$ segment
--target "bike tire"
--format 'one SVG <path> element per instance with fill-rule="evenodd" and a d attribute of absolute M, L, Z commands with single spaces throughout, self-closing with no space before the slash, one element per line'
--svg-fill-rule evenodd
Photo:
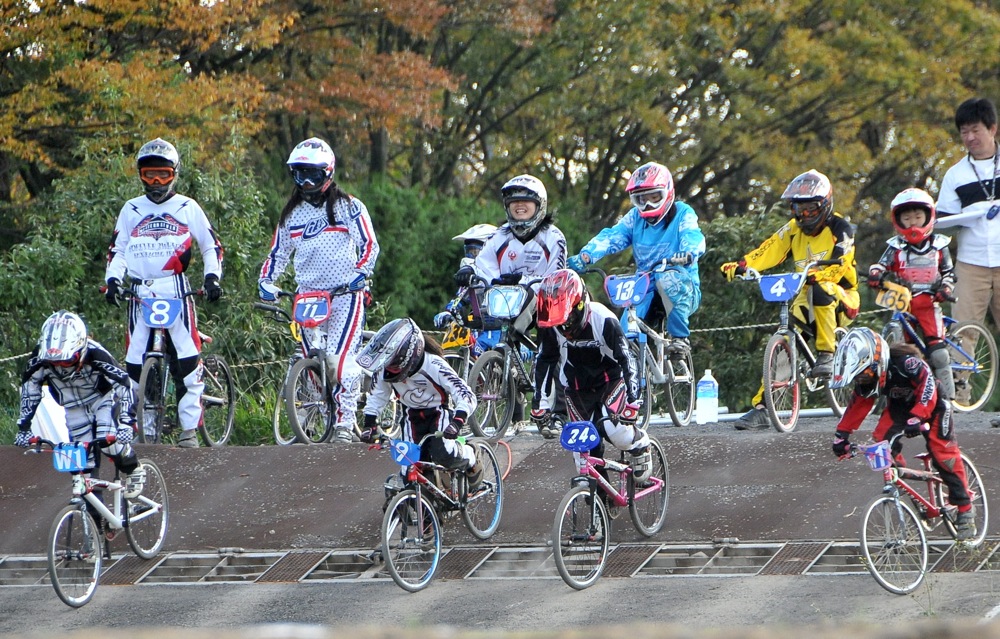
<path fill-rule="evenodd" d="M 664 363 L 670 369 L 667 385 L 668 411 L 675 426 L 682 427 L 690 424 L 696 403 L 696 390 L 697 384 L 692 353 L 688 350 L 682 358 L 676 359 L 667 358 Z"/>
<path fill-rule="evenodd" d="M 504 357 L 499 351 L 487 351 L 478 358 L 469 373 L 469 383 L 477 399 L 477 406 L 467 422 L 476 436 L 497 440 L 504 436 L 511 424 L 515 407 L 517 391 L 514 384 L 513 376 L 503 377 Z"/>
<path fill-rule="evenodd" d="M 826 379 L 824 386 L 827 402 L 837 418 L 842 416 L 851 398 L 853 391 L 852 385 L 848 385 L 842 388 L 836 389 L 831 388 L 832 377 Z M 835 342 L 839 345 L 841 341 L 847 333 L 847 329 L 839 326 L 835 328 Z"/>
<path fill-rule="evenodd" d="M 272 416 L 272 428 L 276 443 L 282 446 L 290 445 L 298 442 L 298 438 L 289 423 L 286 403 L 283 397 L 278 397 L 275 401 Z"/>
<path fill-rule="evenodd" d="M 629 476 L 628 486 L 629 494 L 629 512 L 634 526 L 639 533 L 645 537 L 650 537 L 659 532 L 665 522 L 669 501 L 670 486 L 669 473 L 669 467 L 663 447 L 656 439 L 650 437 L 651 469 L 651 477 L 655 477 L 663 482 L 662 490 L 650 494 L 637 501 L 634 497 L 637 489 L 633 475 Z"/>
<path fill-rule="evenodd" d="M 981 476 L 977 468 L 966 455 L 962 453 L 962 458 L 966 473 L 968 488 L 972 497 L 972 503 L 976 510 L 975 520 L 977 531 L 976 537 L 960 542 L 971 547 L 977 547 L 983 543 L 988 531 L 989 514 L 986 494 Z M 938 508 L 942 508 L 948 505 L 947 492 L 947 485 L 943 483 L 934 483 L 934 500 Z M 941 518 L 945 521 L 945 526 L 952 538 L 957 538 L 957 531 L 953 522 L 948 516 Z"/>
<path fill-rule="evenodd" d="M 922 582 L 927 571 L 928 547 L 925 535 L 918 516 L 908 504 L 892 496 L 881 496 L 873 501 L 864 514 L 861 525 L 861 548 L 865 565 L 878 584 L 891 593 L 902 595 L 912 593 Z"/>
<path fill-rule="evenodd" d="M 763 373 L 764 397 L 766 407 L 771 424 L 778 432 L 789 433 L 795 429 L 799 412 L 801 387 L 797 369 L 796 355 L 791 337 L 777 332 L 769 340 L 765 350 Z"/>
<path fill-rule="evenodd" d="M 153 461 L 140 458 L 139 462 L 146 472 L 146 479 L 142 492 L 135 498 L 127 499 L 125 504 L 128 509 L 129 519 L 126 535 L 129 545 L 136 555 L 145 560 L 153 559 L 163 546 L 169 525 L 169 499 L 165 480 L 162 473 Z"/>
<path fill-rule="evenodd" d="M 164 359 L 159 357 L 147 357 L 142 366 L 136 396 L 136 404 L 135 408 L 137 425 L 136 439 L 138 443 L 161 443 L 166 408 L 166 399 L 163 389 L 164 375 L 170 374 L 166 368 Z"/>
<path fill-rule="evenodd" d="M 66 605 L 76 608 L 82 607 L 90 601 L 96 590 L 103 562 L 102 541 L 99 529 L 94 519 L 87 510 L 79 505 L 68 505 L 61 510 L 54 520 L 50 530 L 47 553 L 49 578 L 57 595 Z"/>
<path fill-rule="evenodd" d="M 399 493 L 392 498 L 386 508 L 381 529 L 381 551 L 385 566 L 393 580 L 398 586 L 409 592 L 416 592 L 426 587 L 432 580 L 440 563 L 441 551 L 441 530 L 438 518 L 431 503 L 423 495 L 412 489 L 407 489 Z"/>
<path fill-rule="evenodd" d="M 572 487 L 562 500 L 558 508 L 552 532 L 553 555 L 558 572 L 565 583 L 577 590 L 583 590 L 594 584 L 601 577 L 607 561 L 610 541 L 610 521 L 604 501 L 584 482 Z"/>
<path fill-rule="evenodd" d="M 997 382 L 998 351 L 996 343 L 991 333 L 982 323 L 975 321 L 961 321 L 953 325 L 948 332 L 950 342 L 948 347 L 956 390 L 956 396 L 953 402 L 955 409 L 961 412 L 969 412 L 981 408 L 991 397 Z M 972 357 L 971 361 L 954 345 L 961 345 L 963 350 Z M 963 391 L 968 388 L 968 397 Z"/>
<path fill-rule="evenodd" d="M 462 380 L 468 382 L 468 375 L 471 370 L 471 363 L 469 357 L 457 351 L 446 351 L 443 358 Z"/>
<path fill-rule="evenodd" d="M 210 447 L 221 447 L 228 443 L 233 429 L 236 405 L 236 394 L 230 367 L 222 356 L 215 354 L 209 354 L 202 357 L 204 389 L 202 395 L 203 415 L 202 422 L 198 429 L 206 445 Z"/>
<path fill-rule="evenodd" d="M 481 440 L 469 442 L 477 451 L 477 457 L 484 466 L 482 484 L 474 491 L 470 491 L 466 481 L 466 493 L 461 512 L 463 520 L 472 535 L 480 540 L 486 540 L 494 535 L 499 526 L 503 510 L 504 500 L 503 471 L 488 441 Z"/>
<path fill-rule="evenodd" d="M 307 444 L 317 444 L 327 442 L 332 435 L 330 420 L 330 407 L 327 401 L 327 393 L 324 387 L 320 360 L 311 358 L 304 358 L 295 362 L 289 374 L 283 393 L 290 427 L 300 442 Z"/>

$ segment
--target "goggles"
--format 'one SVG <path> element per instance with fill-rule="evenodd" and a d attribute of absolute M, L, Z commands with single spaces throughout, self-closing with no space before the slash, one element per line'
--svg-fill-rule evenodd
<path fill-rule="evenodd" d="M 67 360 L 50 360 L 46 363 L 54 367 L 61 368 L 72 368 L 77 366 L 80 362 L 80 354 L 78 351 L 73 357 Z"/>
<path fill-rule="evenodd" d="M 821 208 L 821 202 L 814 201 L 810 202 L 797 202 L 793 201 L 791 204 L 791 210 L 797 215 L 807 217 L 812 217 L 818 214 Z"/>
<path fill-rule="evenodd" d="M 664 194 L 662 189 L 655 189 L 657 190 L 646 191 L 630 194 L 630 200 L 634 206 L 641 211 L 654 210 L 660 205 L 664 198 Z"/>
<path fill-rule="evenodd" d="M 324 169 L 320 167 L 304 167 L 300 168 L 295 168 L 291 169 L 292 178 L 299 187 L 315 187 L 321 185 L 326 179 L 326 173 Z"/>
<path fill-rule="evenodd" d="M 155 186 L 167 186 L 175 179 L 175 169 L 170 167 L 144 167 L 139 170 L 141 180 L 145 183 Z"/>

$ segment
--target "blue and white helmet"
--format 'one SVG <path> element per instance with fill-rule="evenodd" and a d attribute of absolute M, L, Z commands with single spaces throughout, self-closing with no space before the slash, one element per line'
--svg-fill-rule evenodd
<path fill-rule="evenodd" d="M 547 212 L 547 192 L 542 182 L 536 177 L 525 174 L 514 177 L 504 184 L 501 190 L 502 199 L 508 223 L 514 235 L 521 239 L 531 234 L 541 223 L 545 219 Z M 510 215 L 509 204 L 519 200 L 529 200 L 535 202 L 537 206 L 535 214 L 529 220 L 516 220 Z"/>
<path fill-rule="evenodd" d="M 332 149 L 326 142 L 319 138 L 313 137 L 301 142 L 294 147 L 286 163 L 297 186 L 305 196 L 321 194 L 332 184 L 335 168 L 336 158 Z"/>

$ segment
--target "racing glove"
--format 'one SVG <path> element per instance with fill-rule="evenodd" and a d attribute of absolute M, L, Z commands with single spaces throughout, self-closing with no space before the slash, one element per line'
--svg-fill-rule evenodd
<path fill-rule="evenodd" d="M 108 304 L 120 306 L 120 293 L 121 283 L 119 279 L 115 278 L 110 278 L 106 283 L 105 299 Z"/>
<path fill-rule="evenodd" d="M 532 409 L 530 413 L 532 422 L 540 429 L 549 425 L 550 421 L 550 411 L 543 409 Z"/>
<path fill-rule="evenodd" d="M 589 255 L 585 253 L 571 256 L 567 258 L 567 267 L 579 273 L 581 273 L 585 271 L 590 261 Z"/>
<path fill-rule="evenodd" d="M 672 255 L 669 262 L 674 265 L 679 265 L 686 266 L 691 265 L 694 261 L 694 255 L 690 252 L 677 252 Z"/>
<path fill-rule="evenodd" d="M 457 414 L 450 419 L 450 423 L 445 428 L 443 432 L 445 438 L 450 439 L 456 439 L 463 428 L 465 424 L 465 417 L 461 414 Z"/>
<path fill-rule="evenodd" d="M 356 292 L 364 290 L 367 288 L 367 278 L 365 274 L 358 272 L 355 277 L 348 285 L 348 289 L 352 292 Z"/>
<path fill-rule="evenodd" d="M 832 443 L 832 451 L 839 459 L 843 459 L 850 457 L 851 449 L 851 445 L 849 439 L 849 433 L 841 431 L 836 431 L 834 439 Z"/>
<path fill-rule="evenodd" d="M 456 285 L 461 287 L 469 286 L 475 270 L 470 266 L 462 266 L 455 274 L 453 279 Z"/>
<path fill-rule="evenodd" d="M 203 287 L 207 300 L 213 303 L 217 302 L 222 296 L 223 290 L 219 284 L 219 277 L 214 274 L 210 274 L 205 277 Z"/>
<path fill-rule="evenodd" d="M 626 403 L 618 414 L 617 418 L 620 424 L 625 424 L 634 426 L 638 418 L 641 406 L 636 403 Z"/>
<path fill-rule="evenodd" d="M 746 266 L 745 260 L 741 260 L 724 263 L 721 267 L 722 272 L 726 278 L 727 282 L 731 282 L 735 279 L 737 275 L 741 275 L 745 272 Z"/>
<path fill-rule="evenodd" d="M 272 302 L 277 300 L 282 291 L 281 289 L 277 287 L 269 280 L 261 280 L 258 285 L 259 290 L 258 292 L 260 300 L 267 302 Z"/>
<path fill-rule="evenodd" d="M 134 440 L 135 428 L 133 425 L 120 423 L 117 428 L 115 433 L 116 437 L 116 442 L 123 445 L 130 444 Z"/>
<path fill-rule="evenodd" d="M 867 282 L 868 286 L 874 289 L 878 289 L 881 288 L 885 277 L 885 268 L 880 264 L 875 264 L 870 267 Z"/>
<path fill-rule="evenodd" d="M 954 301 L 953 288 L 947 284 L 943 284 L 934 292 L 934 300 L 939 303 Z"/>
<path fill-rule="evenodd" d="M 361 433 L 359 438 L 362 443 L 374 443 L 378 437 L 377 420 L 375 415 L 366 415 L 364 417 L 364 428 Z"/>
<path fill-rule="evenodd" d="M 14 440 L 14 445 L 21 448 L 26 448 L 30 446 L 30 441 L 33 436 L 33 434 L 29 427 L 25 429 L 19 429 Z"/>
<path fill-rule="evenodd" d="M 494 283 L 498 283 L 502 285 L 511 285 L 519 283 L 522 277 L 522 273 L 506 273 L 500 275 Z"/>
<path fill-rule="evenodd" d="M 443 328 L 447 326 L 451 323 L 453 319 L 453 315 L 449 312 L 442 312 L 435 315 L 433 319 L 433 323 L 436 328 Z"/>
<path fill-rule="evenodd" d="M 904 436 L 907 438 L 912 438 L 930 431 L 930 427 L 928 423 L 920 418 L 916 417 L 910 417 L 907 421 L 904 430 Z"/>

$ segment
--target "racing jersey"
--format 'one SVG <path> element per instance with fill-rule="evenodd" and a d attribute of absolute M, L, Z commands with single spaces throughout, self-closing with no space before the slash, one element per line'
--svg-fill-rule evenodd
<path fill-rule="evenodd" d="M 476 274 L 490 283 L 504 274 L 520 273 L 523 280 L 542 278 L 552 272 L 566 267 L 566 241 L 564 235 L 555 225 L 547 223 L 530 239 L 523 242 L 514 235 L 507 223 L 502 226 L 488 240 L 478 256 L 474 265 Z"/>
<path fill-rule="evenodd" d="M 174 195 L 158 205 L 144 195 L 127 201 L 119 213 L 109 250 L 105 281 L 114 278 L 124 282 L 126 275 L 139 280 L 151 280 L 183 274 L 186 270 L 192 257 L 192 241 L 197 243 L 202 255 L 205 276 L 214 275 L 221 279 L 222 271 L 223 248 L 203 210 L 193 199 L 179 194 Z"/>
<path fill-rule="evenodd" d="M 629 403 L 635 403 L 640 399 L 638 365 L 620 324 L 619 318 L 605 306 L 596 302 L 588 302 L 585 323 L 579 335 L 568 338 L 555 328 L 539 328 L 539 345 L 535 375 L 535 389 L 549 388 L 553 376 L 558 374 L 560 386 L 580 389 L 591 389 L 604 387 L 614 380 L 625 379 Z M 540 408 L 550 410 L 554 409 L 554 395 L 545 393 L 541 396 Z"/>
<path fill-rule="evenodd" d="M 801 270 L 809 261 L 841 259 L 842 264 L 823 267 L 814 271 L 817 282 L 832 282 L 847 290 L 857 289 L 857 276 L 855 258 L 854 227 L 838 213 L 834 213 L 825 227 L 815 237 L 802 232 L 796 221 L 792 219 L 766 240 L 756 249 L 744 256 L 746 265 L 759 271 L 767 270 L 783 262 L 790 252 L 797 270 Z"/>
<path fill-rule="evenodd" d="M 365 415 L 379 415 L 389 402 L 394 391 L 404 406 L 411 409 L 449 409 L 449 400 L 455 413 L 463 413 L 465 417 L 474 411 L 477 403 L 476 397 L 466 382 L 461 379 L 450 365 L 440 356 L 425 351 L 424 360 L 419 370 L 402 381 L 396 382 L 387 382 L 380 372 L 373 380 L 373 386 L 365 406 Z"/>
<path fill-rule="evenodd" d="M 953 287 L 955 283 L 954 267 L 948 245 L 952 238 L 938 234 L 933 234 L 919 246 L 914 246 L 908 243 L 899 235 L 887 240 L 888 247 L 879 260 L 879 264 L 883 265 L 887 271 L 894 273 L 899 281 L 907 286 L 913 294 L 932 293 L 942 284 Z"/>
<path fill-rule="evenodd" d="M 122 411 L 132 415 L 132 391 L 131 382 L 126 372 L 103 346 L 94 340 L 88 340 L 86 352 L 79 369 L 64 379 L 49 364 L 38 358 L 38 346 L 33 350 L 22 379 L 20 411 L 18 421 L 18 426 L 30 424 L 42 399 L 42 385 L 46 383 L 55 402 L 67 409 L 87 406 L 118 386 L 122 391 Z"/>
<path fill-rule="evenodd" d="M 880 390 L 880 394 L 887 397 L 886 409 L 880 419 L 880 423 L 888 421 L 897 426 L 903 426 L 911 416 L 924 420 L 929 420 L 933 413 L 945 411 L 944 401 L 937 390 L 936 381 L 928 364 L 918 357 L 907 354 L 890 357 L 885 384 Z M 864 397 L 855 391 L 837 427 L 837 431 L 851 433 L 858 429 L 874 405 L 877 397 Z"/>
<path fill-rule="evenodd" d="M 330 291 L 351 283 L 360 272 L 368 278 L 372 275 L 380 250 L 366 206 L 358 198 L 338 198 L 333 205 L 334 222 L 330 224 L 325 201 L 317 206 L 303 200 L 291 211 L 283 224 L 279 224 L 273 238 L 270 250 L 260 272 L 259 281 L 273 283 L 284 271 L 294 253 L 293 264 L 298 291 Z"/>

